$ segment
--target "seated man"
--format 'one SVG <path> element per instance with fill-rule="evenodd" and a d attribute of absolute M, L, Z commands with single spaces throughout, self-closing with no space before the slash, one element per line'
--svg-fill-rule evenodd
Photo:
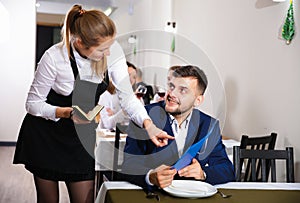
<path fill-rule="evenodd" d="M 124 161 L 122 167 L 123 179 L 149 190 L 166 187 L 170 185 L 173 179 L 180 179 L 199 180 L 207 182 L 211 184 L 219 184 L 235 180 L 233 165 L 228 158 L 223 144 L 222 143 L 218 121 L 194 107 L 203 102 L 204 94 L 207 84 L 207 79 L 203 71 L 202 72 L 197 66 L 185 66 L 177 67 L 168 81 L 168 91 L 167 89 L 165 100 L 145 106 L 154 124 L 162 129 L 170 135 L 174 136 L 175 140 L 169 140 L 168 146 L 160 147 L 156 147 L 147 137 L 146 131 L 137 127 L 131 122 L 127 131 L 128 135 L 124 152 Z M 210 137 L 214 137 L 214 140 L 208 140 L 207 147 L 201 148 L 190 164 L 178 171 L 172 167 L 181 156 L 192 144 L 197 142 L 206 136 L 208 132 L 212 132 Z"/>

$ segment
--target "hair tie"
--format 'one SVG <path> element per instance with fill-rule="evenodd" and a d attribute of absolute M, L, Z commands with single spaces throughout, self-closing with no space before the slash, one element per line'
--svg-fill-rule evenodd
<path fill-rule="evenodd" d="M 84 9 L 80 9 L 78 12 L 78 13 L 75 14 L 72 22 L 72 24 L 73 26 L 75 22 L 79 17 L 83 17 L 82 16 L 86 11 Z"/>
<path fill-rule="evenodd" d="M 84 9 L 80 9 L 82 10 L 79 10 L 79 15 L 82 16 L 86 11 Z"/>

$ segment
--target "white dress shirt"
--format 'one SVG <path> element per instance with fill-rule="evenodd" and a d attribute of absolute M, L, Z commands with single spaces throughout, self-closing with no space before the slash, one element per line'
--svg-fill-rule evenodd
<path fill-rule="evenodd" d="M 185 143 L 188 131 L 189 124 L 192 114 L 193 111 L 191 111 L 191 112 L 187 117 L 181 124 L 179 127 L 177 120 L 173 117 L 173 116 L 169 114 L 171 119 L 171 124 L 172 130 L 174 135 L 178 150 L 178 154 L 180 158 L 182 156 Z M 153 186 L 153 184 L 151 183 L 149 178 L 150 174 L 154 169 L 150 169 L 146 175 L 145 180 L 147 184 Z"/>
<path fill-rule="evenodd" d="M 182 120 L 180 127 L 176 119 L 171 115 L 170 116 L 172 122 L 171 124 L 172 130 L 174 135 L 178 150 L 178 154 L 180 158 L 182 156 L 185 143 L 188 131 L 189 122 L 192 114 L 192 111 L 183 122 Z"/>
<path fill-rule="evenodd" d="M 57 93 L 66 96 L 72 92 L 74 87 L 74 77 L 65 45 L 59 43 L 54 45 L 45 52 L 38 64 L 34 79 L 29 91 L 26 103 L 26 109 L 28 113 L 37 116 L 39 116 L 56 121 L 60 119 L 55 118 L 55 112 L 57 107 L 46 103 L 47 96 L 51 88 Z M 144 107 L 137 99 L 133 93 L 127 70 L 126 60 L 122 49 L 116 41 L 110 48 L 111 55 L 107 57 L 108 73 L 116 89 L 122 108 L 127 112 L 131 119 L 141 127 L 143 126 L 143 121 L 149 117 Z M 81 80 L 85 80 L 96 83 L 99 83 L 103 80 L 93 72 L 91 66 L 91 61 L 80 56 L 74 48 L 74 52 L 79 74 Z"/>
<path fill-rule="evenodd" d="M 107 91 L 105 91 L 100 97 L 100 99 L 98 103 L 103 106 L 104 106 L 104 109 L 100 112 L 101 120 L 99 124 L 100 128 L 107 129 L 113 129 L 116 127 L 116 123 L 121 123 L 129 120 L 128 116 L 125 114 L 120 105 L 119 99 L 117 95 L 118 94 L 112 94 Z M 106 108 L 110 108 L 114 113 L 113 115 L 108 115 Z"/>

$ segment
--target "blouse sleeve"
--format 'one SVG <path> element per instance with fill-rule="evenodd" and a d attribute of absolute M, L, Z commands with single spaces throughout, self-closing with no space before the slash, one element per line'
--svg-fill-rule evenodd
<path fill-rule="evenodd" d="M 107 58 L 108 64 L 108 71 L 113 83 L 116 88 L 122 109 L 128 114 L 131 120 L 141 127 L 143 127 L 143 121 L 146 119 L 150 119 L 143 105 L 137 98 L 134 94 L 130 82 L 126 62 L 125 56 L 121 47 L 116 41 L 111 47 L 110 51 L 111 55 Z"/>
<path fill-rule="evenodd" d="M 45 119 L 58 120 L 55 115 L 56 107 L 46 103 L 47 96 L 51 88 L 55 81 L 56 75 L 56 69 L 54 64 L 48 52 L 46 52 L 43 56 L 41 60 L 35 73 L 35 76 L 29 91 L 28 96 L 26 102 L 26 109 L 28 113 L 33 115 L 36 116 L 44 117 Z"/>
<path fill-rule="evenodd" d="M 119 99 L 114 97 L 117 97 L 117 95 L 112 95 L 107 91 L 102 94 L 98 103 L 99 104 L 105 107 L 104 108 L 100 113 L 101 117 L 100 127 L 106 129 L 113 129 L 116 127 L 116 123 L 117 123 L 121 122 L 125 120 L 127 116 L 123 113 L 123 109 L 122 111 L 120 104 L 119 106 Z M 112 115 L 108 115 L 107 108 L 109 108 L 114 111 L 114 114 Z"/>

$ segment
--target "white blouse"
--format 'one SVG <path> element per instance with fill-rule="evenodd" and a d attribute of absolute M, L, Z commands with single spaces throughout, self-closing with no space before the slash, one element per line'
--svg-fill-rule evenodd
<path fill-rule="evenodd" d="M 70 94 L 73 90 L 75 80 L 68 56 L 66 47 L 61 43 L 59 43 L 54 45 L 45 52 L 38 64 L 34 79 L 29 91 L 26 103 L 26 109 L 28 113 L 37 116 L 56 121 L 60 119 L 55 117 L 55 112 L 57 107 L 46 103 L 48 93 L 52 89 L 57 93 L 66 96 Z M 121 106 L 131 119 L 141 127 L 142 127 L 144 119 L 150 119 L 144 107 L 134 94 L 129 79 L 125 56 L 121 47 L 117 42 L 115 42 L 110 48 L 110 54 L 107 58 L 108 73 L 117 91 Z M 91 60 L 82 58 L 74 49 L 74 54 L 76 61 L 80 78 L 89 81 L 96 83 L 102 82 L 102 78 L 98 77 L 92 70 L 91 65 Z"/>

